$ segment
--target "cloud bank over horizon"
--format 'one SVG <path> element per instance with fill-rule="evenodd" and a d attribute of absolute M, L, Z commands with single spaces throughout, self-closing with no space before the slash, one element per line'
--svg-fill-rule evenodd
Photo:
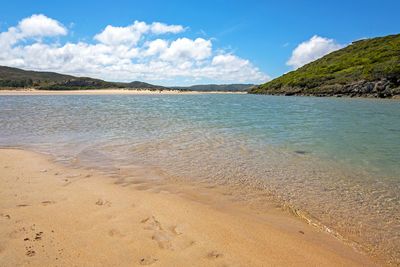
<path fill-rule="evenodd" d="M 322 57 L 325 55 L 342 48 L 346 45 L 339 44 L 335 42 L 335 40 L 322 37 L 315 35 L 309 40 L 301 43 L 294 49 L 290 58 L 286 63 L 286 65 L 291 66 L 295 69 L 299 68 L 304 65 Z"/>
<path fill-rule="evenodd" d="M 124 27 L 108 25 L 100 33 L 93 35 L 93 42 L 79 41 L 75 43 L 67 41 L 63 44 L 60 43 L 60 37 L 68 38 L 68 28 L 58 21 L 41 14 L 35 14 L 30 17 L 22 19 L 17 26 L 11 27 L 6 31 L 0 33 L 0 65 L 43 71 L 51 71 L 80 76 L 87 76 L 112 81 L 129 81 L 136 80 L 164 82 L 171 82 L 183 80 L 190 82 L 205 80 L 225 83 L 230 82 L 263 83 L 270 80 L 269 76 L 261 71 L 248 60 L 239 57 L 228 51 L 213 49 L 212 39 L 205 39 L 201 38 L 191 39 L 183 36 L 171 38 L 171 36 L 184 33 L 187 29 L 181 25 L 169 25 L 159 22 L 148 23 L 136 21 L 132 24 Z"/>

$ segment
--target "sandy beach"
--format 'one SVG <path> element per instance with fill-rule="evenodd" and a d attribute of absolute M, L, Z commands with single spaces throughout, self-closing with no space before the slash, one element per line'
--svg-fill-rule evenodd
<path fill-rule="evenodd" d="M 234 208 L 221 209 L 162 190 L 156 190 L 140 185 L 122 186 L 113 178 L 104 176 L 94 170 L 72 169 L 54 162 L 51 158 L 37 153 L 16 149 L 0 149 L 0 266 L 139 266 L 143 265 L 164 266 L 336 266 L 373 266 L 372 262 L 349 246 L 329 235 L 314 228 L 295 218 L 274 212 L 266 214 L 256 214 L 246 213 Z"/>
<path fill-rule="evenodd" d="M 190 91 L 168 90 L 152 90 L 120 89 L 105 89 L 83 90 L 48 90 L 26 89 L 20 89 L 16 90 L 0 90 L 0 95 L 161 95 L 190 94 L 218 93 L 243 94 L 247 92 L 231 92 L 203 91 L 205 92 L 197 91 Z"/>

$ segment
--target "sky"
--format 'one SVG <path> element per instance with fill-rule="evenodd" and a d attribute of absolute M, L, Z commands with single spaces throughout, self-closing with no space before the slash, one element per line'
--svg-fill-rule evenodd
<path fill-rule="evenodd" d="M 263 83 L 302 66 L 326 54 L 346 46 L 354 40 L 400 33 L 400 22 L 398 18 L 400 0 L 308 1 L 257 1 L 253 0 L 241 1 L 157 1 L 153 0 L 129 1 L 75 1 L 20 1 L 3 1 L 0 13 L 0 65 L 32 70 L 51 71 L 78 76 L 86 76 L 112 81 L 131 81 L 138 80 L 165 86 L 181 86 L 212 83 Z"/>

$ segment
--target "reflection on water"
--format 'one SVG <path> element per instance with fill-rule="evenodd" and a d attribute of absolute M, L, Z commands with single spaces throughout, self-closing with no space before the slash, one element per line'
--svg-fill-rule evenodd
<path fill-rule="evenodd" d="M 27 146 L 39 151 L 50 153 L 60 160 L 75 159 L 80 165 L 109 170 L 115 168 L 125 169 L 125 176 L 139 175 L 148 179 L 168 179 L 222 185 L 231 191 L 230 198 L 256 204 L 259 208 L 268 200 L 276 200 L 296 208 L 295 212 L 323 225 L 360 244 L 372 253 L 383 255 L 394 263 L 399 263 L 400 251 L 400 102 L 376 100 L 210 94 L 199 95 L 93 96 L 0 96 L 0 146 L 16 145 Z"/>

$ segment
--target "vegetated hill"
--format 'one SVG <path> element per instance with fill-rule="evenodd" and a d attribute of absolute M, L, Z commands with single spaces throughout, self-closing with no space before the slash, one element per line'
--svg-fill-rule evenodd
<path fill-rule="evenodd" d="M 126 83 L 117 83 L 120 85 L 129 88 L 135 88 L 137 89 L 146 88 L 154 90 L 169 90 L 169 88 L 161 86 L 151 84 L 143 82 L 137 81 L 132 81 L 134 82 Z"/>
<path fill-rule="evenodd" d="M 331 53 L 294 71 L 288 73 L 267 83 L 254 87 L 249 93 L 262 94 L 295 95 L 336 96 L 390 97 L 400 95 L 400 34 L 357 41 L 344 48 Z"/>
<path fill-rule="evenodd" d="M 51 72 L 29 71 L 11 67 L 0 66 L 0 89 L 33 88 L 43 90 L 84 90 L 97 89 L 116 88 L 135 89 L 158 90 L 177 90 L 186 91 L 190 90 L 195 91 L 249 91 L 254 84 L 230 84 L 218 85 L 214 84 L 204 85 L 196 85 L 188 87 L 174 87 L 170 88 L 138 81 L 134 81 L 129 83 L 117 82 L 109 82 L 97 79 L 86 77 L 78 77 Z"/>
<path fill-rule="evenodd" d="M 60 74 L 52 72 L 29 71 L 11 67 L 4 66 L 0 66 L 0 80 L 26 80 L 30 79 L 35 80 L 46 80 L 56 82 L 64 81 L 66 80 L 76 78 L 73 76 Z"/>
<path fill-rule="evenodd" d="M 93 89 L 116 88 L 163 90 L 167 88 L 137 81 L 129 83 L 120 83 L 103 81 L 103 80 L 86 77 L 77 77 L 51 72 L 30 71 L 4 66 L 0 66 L 0 89 L 27 88 L 34 88 L 44 90 L 88 90 Z"/>
<path fill-rule="evenodd" d="M 221 85 L 215 84 L 207 84 L 205 85 L 195 85 L 187 87 L 173 87 L 176 88 L 183 88 L 192 91 L 220 91 L 237 92 L 241 91 L 242 92 L 248 91 L 255 85 L 253 84 L 219 84 Z"/>
<path fill-rule="evenodd" d="M 0 88 L 5 88 L 9 89 L 16 88 L 33 88 L 45 90 L 67 90 L 86 89 L 105 88 L 116 87 L 115 83 L 107 82 L 99 79 L 95 79 L 84 77 L 77 77 L 51 72 L 30 71 L 4 66 L 0 66 Z"/>

